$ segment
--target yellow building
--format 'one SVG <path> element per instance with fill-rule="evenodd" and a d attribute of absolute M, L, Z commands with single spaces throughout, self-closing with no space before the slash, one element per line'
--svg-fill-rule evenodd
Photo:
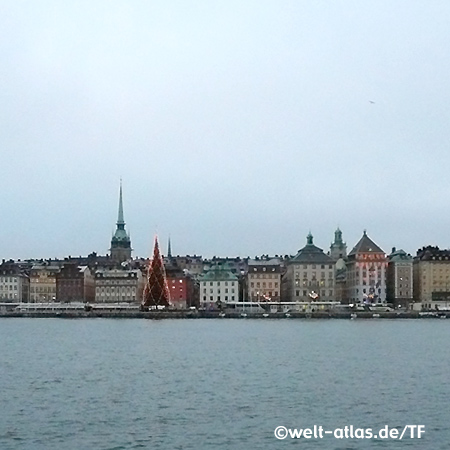
<path fill-rule="evenodd" d="M 60 267 L 47 262 L 44 262 L 39 264 L 33 265 L 30 271 L 30 302 L 40 303 L 41 302 L 51 302 L 56 301 L 56 274 L 60 271 Z"/>
<path fill-rule="evenodd" d="M 413 283 L 414 289 L 414 301 L 419 302 L 438 300 L 443 300 L 450 297 L 450 250 L 441 250 L 437 247 L 428 246 L 423 248 L 417 252 L 417 256 L 415 257 L 413 267 L 414 279 Z"/>

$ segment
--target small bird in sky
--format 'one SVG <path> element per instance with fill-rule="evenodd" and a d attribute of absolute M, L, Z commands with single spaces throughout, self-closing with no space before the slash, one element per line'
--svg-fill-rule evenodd
<path fill-rule="evenodd" d="M 368 101 L 372 104 L 375 104 L 375 102 L 373 101 Z"/>

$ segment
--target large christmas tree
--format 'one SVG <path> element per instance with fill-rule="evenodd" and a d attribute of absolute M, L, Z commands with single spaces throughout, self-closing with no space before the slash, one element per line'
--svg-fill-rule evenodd
<path fill-rule="evenodd" d="M 161 256 L 157 237 L 155 237 L 155 242 L 154 247 L 153 258 L 148 269 L 148 276 L 143 295 L 143 300 L 142 304 L 144 308 L 155 306 L 169 306 L 170 302 L 170 293 L 167 282 L 163 260 Z"/>

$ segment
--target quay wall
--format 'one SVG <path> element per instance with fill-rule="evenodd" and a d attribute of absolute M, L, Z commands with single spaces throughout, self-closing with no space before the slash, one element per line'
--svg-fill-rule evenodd
<path fill-rule="evenodd" d="M 223 314 L 218 311 L 204 311 L 179 310 L 175 311 L 151 311 L 147 312 L 135 311 L 60 311 L 0 311 L 0 317 L 5 318 L 55 318 L 72 319 L 83 318 L 140 319 L 215 319 L 219 318 L 224 319 L 322 319 L 401 319 L 450 318 L 450 312 L 432 313 L 425 314 L 413 311 L 403 312 L 381 312 L 377 313 L 369 312 L 359 312 L 355 313 L 345 312 L 316 312 L 308 313 L 302 312 L 278 313 L 250 313 L 243 315 L 239 312 L 231 312 Z"/>

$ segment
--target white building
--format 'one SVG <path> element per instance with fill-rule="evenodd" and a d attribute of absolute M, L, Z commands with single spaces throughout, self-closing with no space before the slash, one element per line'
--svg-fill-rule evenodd
<path fill-rule="evenodd" d="M 200 286 L 200 303 L 202 307 L 208 308 L 212 308 L 219 302 L 234 302 L 239 300 L 239 280 L 237 276 L 233 274 L 227 264 L 218 263 L 210 268 L 208 271 L 199 278 Z"/>
<path fill-rule="evenodd" d="M 26 272 L 19 264 L 12 261 L 4 262 L 0 265 L 0 302 L 29 302 L 29 286 L 30 284 L 29 277 Z"/>

